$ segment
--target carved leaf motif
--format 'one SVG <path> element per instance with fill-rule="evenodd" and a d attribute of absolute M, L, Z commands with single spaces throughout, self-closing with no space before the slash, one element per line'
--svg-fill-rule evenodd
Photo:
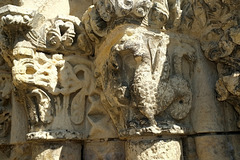
<path fill-rule="evenodd" d="M 104 21 L 109 22 L 114 14 L 113 1 L 114 0 L 98 0 L 96 3 L 96 7 L 99 14 Z"/>
<path fill-rule="evenodd" d="M 175 74 L 175 76 L 171 77 L 170 80 L 170 84 L 172 87 L 174 91 L 175 97 L 175 99 L 170 107 L 170 113 L 173 118 L 179 120 L 185 118 L 188 114 L 192 106 L 192 92 L 188 81 L 184 79 L 183 75 L 182 66 L 183 58 L 189 61 L 189 63 L 192 63 L 196 61 L 195 51 L 196 50 L 186 43 L 175 48 L 175 52 L 173 55 L 173 59 L 174 67 L 173 67 Z"/>
<path fill-rule="evenodd" d="M 27 105 L 29 117 L 31 124 L 34 124 L 39 122 L 39 117 L 38 119 L 36 104 L 35 106 L 34 101 L 31 96 L 27 96 L 27 100 L 28 104 Z"/>
<path fill-rule="evenodd" d="M 90 15 L 91 17 L 90 21 L 89 21 L 91 26 L 94 33 L 101 37 L 104 37 L 107 33 L 107 31 L 106 26 L 107 26 L 106 22 L 102 20 L 99 16 L 100 15 L 96 12 L 96 8 L 94 8 L 93 8 L 91 13 L 90 11 Z"/>
<path fill-rule="evenodd" d="M 115 9 L 116 9 L 116 14 L 120 17 L 124 16 L 125 15 L 129 14 L 129 13 L 133 7 L 133 0 L 117 0 L 117 5 Z"/>
<path fill-rule="evenodd" d="M 172 86 L 174 90 L 176 100 L 174 100 L 172 105 L 170 107 L 170 112 L 171 116 L 175 119 L 180 120 L 186 117 L 188 114 L 192 106 L 192 94 L 191 89 L 189 86 L 188 82 L 181 77 L 177 77 L 177 76 L 175 77 L 170 79 L 170 83 Z"/>
<path fill-rule="evenodd" d="M 138 0 L 135 5 L 134 9 L 133 10 L 135 11 L 133 11 L 135 15 L 139 17 L 143 17 L 147 15 L 149 11 L 152 6 L 152 2 L 149 0 Z"/>
<path fill-rule="evenodd" d="M 59 84 L 60 86 L 56 88 L 56 92 L 64 95 L 68 95 L 78 90 L 84 86 L 84 83 L 81 83 L 81 82 L 77 77 L 76 73 L 75 73 L 73 68 L 71 64 L 69 62 L 65 62 L 64 66 L 61 69 L 59 73 L 59 80 L 58 78 Z"/>
<path fill-rule="evenodd" d="M 155 65 L 154 63 L 156 58 L 157 49 L 159 42 L 157 40 L 150 38 L 148 41 L 148 47 L 150 51 L 151 56 L 151 60 L 152 66 L 156 66 Z M 154 68 L 156 67 L 152 67 Z"/>
<path fill-rule="evenodd" d="M 86 100 L 87 94 L 88 96 L 91 91 L 91 86 L 89 85 L 94 85 L 91 83 L 93 77 L 90 77 L 91 73 L 91 72 L 88 67 L 82 64 L 80 65 L 76 65 L 73 70 L 75 74 L 78 79 L 78 83 L 80 84 L 81 88 L 80 90 L 73 99 L 71 105 L 71 120 L 76 124 L 80 124 L 83 122 L 85 114 Z"/>
<path fill-rule="evenodd" d="M 75 32 L 75 28 L 73 23 L 69 21 L 64 21 L 60 19 L 57 19 L 54 24 L 54 28 L 51 29 L 47 34 L 47 41 L 50 45 L 51 46 L 57 49 L 58 48 L 59 48 L 62 42 L 63 46 L 68 47 L 72 46 L 74 40 L 72 39 L 74 38 L 76 33 Z"/>
<path fill-rule="evenodd" d="M 168 2 L 165 0 L 163 0 L 159 2 L 154 2 L 153 6 L 151 12 L 150 10 L 149 20 L 151 20 L 150 25 L 151 23 L 152 27 L 157 28 L 162 28 L 166 23 L 169 18 L 169 13 Z"/>
<path fill-rule="evenodd" d="M 74 98 L 73 98 L 71 106 L 71 119 L 73 123 L 77 124 L 81 124 L 83 122 L 85 114 L 85 107 L 86 103 L 85 98 L 86 100 L 86 95 L 83 93 L 85 92 L 84 89 L 82 90 L 80 90 Z"/>
<path fill-rule="evenodd" d="M 58 30 L 54 29 L 50 30 L 47 34 L 47 42 L 50 48 L 51 47 L 55 49 L 59 48 L 61 44 L 61 36 Z"/>
<path fill-rule="evenodd" d="M 44 123 L 51 123 L 53 119 L 52 112 L 51 100 L 47 94 L 44 91 L 40 89 L 33 89 L 29 95 L 28 93 L 29 100 L 31 100 L 31 106 L 32 110 L 29 110 L 36 113 L 30 113 L 30 115 L 35 116 L 31 118 L 37 122 L 38 122 L 37 117 L 39 117 L 39 120 Z M 37 115 L 38 114 L 40 115 Z"/>
<path fill-rule="evenodd" d="M 201 27 L 204 27 L 207 21 L 207 19 L 205 11 L 201 3 L 200 2 L 196 2 L 194 9 L 193 7 L 195 16 L 195 18 L 196 16 L 198 21 L 199 19 L 199 23 Z"/>

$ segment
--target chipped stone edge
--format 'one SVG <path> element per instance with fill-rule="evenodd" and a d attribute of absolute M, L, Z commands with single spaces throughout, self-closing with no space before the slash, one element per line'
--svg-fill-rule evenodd
<path fill-rule="evenodd" d="M 83 133 L 71 131 L 65 130 L 59 130 L 55 131 L 45 131 L 31 132 L 26 135 L 28 141 L 35 140 L 82 140 L 84 136 L 83 137 Z"/>

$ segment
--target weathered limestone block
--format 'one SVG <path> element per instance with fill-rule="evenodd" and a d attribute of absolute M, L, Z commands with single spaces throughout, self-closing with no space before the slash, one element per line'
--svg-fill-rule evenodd
<path fill-rule="evenodd" d="M 227 137 L 228 142 L 231 142 L 227 144 L 230 145 L 231 151 L 230 150 L 231 154 L 231 157 L 234 157 L 236 159 L 240 159 L 240 146 L 239 141 L 240 143 L 240 138 L 238 134 L 234 134 L 236 135 L 232 134 L 232 136 L 230 133 Z"/>
<path fill-rule="evenodd" d="M 233 152 L 233 148 L 231 142 L 228 142 L 227 136 L 225 135 L 207 135 L 205 136 L 199 136 L 195 138 L 197 153 L 199 159 L 210 160 L 218 160 L 216 159 L 223 160 L 233 159 L 234 156 L 232 152 Z"/>
<path fill-rule="evenodd" d="M 186 160 L 239 159 L 239 117 L 240 113 L 239 104 L 239 44 L 239 12 L 240 3 L 235 0 L 186 0 L 182 1 L 172 0 L 97 0 L 90 1 L 52 0 L 38 1 L 34 0 L 11 1 L 0 2 L 0 17 L 0 159 L 97 159 L 137 159 L 141 160 L 154 159 L 175 160 L 182 159 Z"/>
<path fill-rule="evenodd" d="M 168 50 L 169 41 L 173 41 L 170 36 L 164 33 L 155 33 L 144 28 L 133 25 L 126 25 L 124 26 L 116 27 L 106 39 L 96 50 L 98 54 L 95 62 L 95 66 L 99 66 L 96 71 L 99 75 L 99 83 L 100 83 L 107 101 L 110 106 L 106 106 L 121 136 L 140 134 L 147 132 L 157 134 L 164 132 L 177 133 L 185 133 L 184 129 L 175 122 L 186 118 L 192 106 L 192 93 L 189 81 L 184 76 L 184 71 L 191 75 L 191 70 L 181 70 L 183 61 L 186 61 L 186 65 L 193 66 L 196 59 L 194 54 L 196 50 L 186 43 L 181 46 L 182 50 L 175 48 L 175 50 Z M 175 126 L 179 128 L 174 129 Z M 114 105 L 116 108 L 112 108 Z"/>
<path fill-rule="evenodd" d="M 196 152 L 196 145 L 194 137 L 190 136 L 186 136 L 188 137 L 183 137 L 182 140 L 182 145 L 183 147 L 182 152 L 182 156 L 184 160 L 186 159 L 187 160 L 197 160 L 198 158 L 198 156 Z"/>
<path fill-rule="evenodd" d="M 224 108 L 219 106 L 222 104 L 218 102 L 216 98 L 215 87 L 215 83 L 217 79 L 217 73 L 215 69 L 214 68 L 213 64 L 208 61 L 207 61 L 202 52 L 199 52 L 198 57 L 198 61 L 194 64 L 196 64 L 195 68 L 196 67 L 193 80 L 193 87 L 194 85 L 193 92 L 193 106 L 194 106 L 191 111 L 191 121 L 193 128 L 196 133 L 217 132 L 222 132 L 225 130 L 224 115 Z"/>
<path fill-rule="evenodd" d="M 238 96 L 238 56 L 238 48 L 239 44 L 237 36 L 239 31 L 238 26 L 238 22 L 233 20 L 239 16 L 235 16 L 240 12 L 235 7 L 239 7 L 239 3 L 236 1 L 229 2 L 231 1 L 216 1 L 216 3 L 205 2 L 208 6 L 201 12 L 205 14 L 204 16 L 208 18 L 204 22 L 203 30 L 206 30 L 201 35 L 202 38 L 200 40 L 202 48 L 206 57 L 211 61 L 216 62 L 216 67 L 218 74 L 218 79 L 216 85 L 217 98 L 219 101 L 223 101 L 228 103 L 233 106 L 239 115 Z M 199 3 L 200 6 L 204 7 L 204 3 Z M 218 19 L 220 21 L 214 21 Z"/>
<path fill-rule="evenodd" d="M 57 143 L 53 142 L 49 142 L 47 143 L 33 143 L 31 147 L 32 149 L 32 158 L 30 159 L 37 160 L 70 160 L 68 159 L 77 160 L 81 160 L 81 143 L 67 142 Z"/>
<path fill-rule="evenodd" d="M 150 140 L 133 140 L 126 142 L 125 148 L 126 152 L 126 160 L 134 160 L 132 159 L 141 160 L 146 160 L 150 159 L 154 160 L 158 160 L 162 159 L 167 160 L 181 160 L 182 158 L 182 149 L 181 140 L 171 139 L 154 139 Z"/>
<path fill-rule="evenodd" d="M 19 38 L 23 40 L 14 42 L 7 39 L 2 48 L 4 58 L 12 69 L 13 83 L 16 88 L 17 94 L 14 100 L 14 109 L 18 110 L 17 106 L 22 106 L 26 112 L 26 116 L 29 124 L 23 124 L 23 126 L 28 126 L 30 130 L 27 129 L 23 136 L 27 133 L 27 140 L 47 139 L 51 140 L 56 139 L 83 139 L 87 137 L 92 138 L 116 138 L 115 130 L 111 124 L 99 126 L 95 124 L 108 123 L 110 119 L 103 107 L 101 101 L 101 93 L 96 87 L 93 73 L 94 67 L 89 55 L 92 47 L 82 48 L 86 42 L 81 41 L 85 36 L 81 26 L 81 22 L 77 17 L 69 16 L 59 16 L 51 22 L 45 21 L 43 15 L 29 11 L 25 11 L 21 8 L 9 5 L 2 8 L 2 14 L 3 22 L 2 33 L 9 36 L 15 35 L 14 40 Z M 14 137 L 19 137 L 15 131 L 12 131 L 13 142 L 16 142 Z M 15 23 L 19 25 L 19 32 L 15 31 Z M 15 14 L 15 12 L 19 14 L 18 16 L 10 16 L 5 14 Z M 23 19 L 28 16 L 32 18 L 27 20 Z M 19 115 L 14 115 L 16 119 L 20 118 Z M 61 53 L 55 53 L 57 49 Z M 54 53 L 48 54 L 45 52 L 52 52 Z"/>
<path fill-rule="evenodd" d="M 90 159 L 88 160 L 95 159 L 100 159 L 104 160 L 113 159 L 117 159 L 121 160 L 125 159 L 125 153 L 124 146 L 125 142 L 123 141 L 115 140 L 105 141 L 103 140 L 99 142 L 100 141 L 96 141 L 92 140 L 94 141 L 87 142 L 84 144 L 84 148 L 83 159 Z"/>
<path fill-rule="evenodd" d="M 11 129 L 10 140 L 10 144 L 15 144 L 22 143 L 26 142 L 26 134 L 28 133 L 29 127 L 27 114 L 25 108 L 25 106 L 21 103 L 20 102 L 18 98 L 19 96 L 18 94 L 13 92 L 12 95 L 12 115 L 11 120 L 15 122 L 16 123 L 11 123 Z M 20 131 L 22 132 L 19 132 Z"/>
<path fill-rule="evenodd" d="M 36 11 L 40 13 L 46 17 L 49 18 L 54 18 L 58 15 L 68 15 L 70 13 L 70 9 L 69 2 L 68 0 L 57 0 L 59 1 L 51 0 L 40 0 L 42 1 L 34 0 L 21 0 L 23 5 L 22 6 L 22 7 L 27 8 L 31 8 L 31 9 Z"/>
<path fill-rule="evenodd" d="M 15 146 L 10 146 L 11 148 L 11 152 L 10 152 L 8 156 L 7 154 L 7 160 L 11 159 L 20 160 L 27 160 L 32 159 L 32 149 L 31 144 L 27 143 L 20 143 L 18 144 L 13 145 Z"/>

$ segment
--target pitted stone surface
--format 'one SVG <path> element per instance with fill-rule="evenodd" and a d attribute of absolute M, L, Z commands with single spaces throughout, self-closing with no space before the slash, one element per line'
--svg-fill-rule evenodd
<path fill-rule="evenodd" d="M 202 160 L 239 159 L 240 108 L 239 104 L 240 96 L 239 82 L 240 72 L 239 66 L 240 32 L 239 12 L 240 3 L 236 0 L 89 0 L 8 0 L 0 2 L 0 159 L 37 159 L 81 159 L 85 160 L 110 159 L 145 160 L 149 159 L 174 160 Z"/>

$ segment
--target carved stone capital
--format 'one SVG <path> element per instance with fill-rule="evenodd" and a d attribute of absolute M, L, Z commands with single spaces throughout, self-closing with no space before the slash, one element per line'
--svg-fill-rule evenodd
<path fill-rule="evenodd" d="M 104 42 L 96 49 L 97 53 L 95 63 L 98 67 L 95 72 L 99 75 L 98 80 L 105 96 L 106 105 L 105 106 L 118 130 L 120 136 L 127 136 L 153 134 L 153 135 L 170 134 L 184 134 L 190 131 L 188 127 L 187 129 L 181 121 L 187 117 L 192 105 L 192 94 L 191 79 L 186 78 L 182 69 L 183 62 L 187 62 L 188 66 L 193 66 L 196 60 L 195 49 L 186 43 L 182 43 L 172 51 L 169 42 L 179 43 L 180 39 L 176 38 L 172 39 L 172 35 L 163 32 L 157 34 L 147 28 L 135 25 L 126 24 L 115 28 L 106 38 Z M 190 69 L 187 73 L 191 74 Z"/>
<path fill-rule="evenodd" d="M 239 159 L 237 139 L 240 126 L 240 60 L 240 16 L 240 3 L 236 0 L 100 0 L 86 1 L 64 0 L 30 0 L 9 0 L 0 2 L 0 6 L 9 4 L 0 8 L 0 145 L 0 158 L 10 157 L 10 159 L 47 159 L 51 158 L 64 159 L 146 159 L 222 159 Z M 84 13 L 81 9 L 86 4 L 92 4 L 81 17 L 75 17 L 76 13 Z M 73 3 L 82 5 L 76 12 L 71 9 Z M 11 157 L 4 145 L 11 150 Z"/>
<path fill-rule="evenodd" d="M 110 119 L 102 106 L 99 89 L 96 88 L 94 74 L 93 76 L 94 66 L 91 58 L 93 50 L 89 39 L 86 35 L 82 23 L 77 17 L 69 16 L 59 16 L 54 19 L 49 20 L 35 12 L 27 11 L 20 7 L 8 5 L 0 8 L 2 21 L 1 30 L 2 40 L 7 44 L 1 43 L 2 54 L 3 58 L 11 69 L 13 82 L 15 89 L 17 99 L 26 111 L 28 119 L 29 130 L 27 136 L 27 140 L 32 140 L 43 139 L 47 140 L 62 139 L 84 139 L 87 137 L 98 138 L 107 136 L 114 137 L 115 131 L 111 124 L 108 127 L 111 131 L 106 134 L 101 134 L 97 135 L 96 132 L 105 132 L 104 127 L 96 127 L 95 116 L 98 116 L 99 121 L 96 123 L 106 123 Z"/>

